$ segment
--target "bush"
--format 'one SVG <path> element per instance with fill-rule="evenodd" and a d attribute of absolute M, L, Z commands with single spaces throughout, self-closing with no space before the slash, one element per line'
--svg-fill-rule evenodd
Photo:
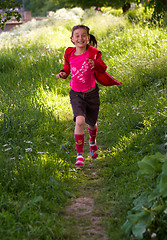
<path fill-rule="evenodd" d="M 136 7 L 133 9 L 129 9 L 131 10 L 127 11 L 126 15 L 127 15 L 129 20 L 134 23 L 138 23 L 142 24 L 145 23 L 149 23 L 151 21 L 153 12 L 153 9 L 149 9 L 144 7 L 140 5 Z"/>
<path fill-rule="evenodd" d="M 103 13 L 109 13 L 115 16 L 121 16 L 119 15 L 123 14 L 123 10 L 121 9 L 115 9 L 111 7 L 102 7 L 101 10 Z"/>
<path fill-rule="evenodd" d="M 167 220 L 167 154 L 163 155 L 159 153 L 154 154 L 156 155 L 148 156 L 144 157 L 142 161 L 138 163 L 140 169 L 138 173 L 138 178 L 144 176 L 144 181 L 149 181 L 149 187 L 137 194 L 138 196 L 133 203 L 133 207 L 131 211 L 129 211 L 126 223 L 122 226 L 128 236 L 130 236 L 132 233 L 136 239 L 150 239 L 154 237 L 158 237 L 155 239 L 166 239 L 167 229 L 166 230 Z"/>

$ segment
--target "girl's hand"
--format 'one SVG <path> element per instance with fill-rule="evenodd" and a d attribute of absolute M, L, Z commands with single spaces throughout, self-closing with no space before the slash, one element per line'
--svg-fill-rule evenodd
<path fill-rule="evenodd" d="M 65 79 L 67 76 L 68 75 L 64 72 L 60 72 L 60 73 L 56 75 L 57 79 L 61 78 Z"/>
<path fill-rule="evenodd" d="M 89 58 L 88 60 L 87 58 L 87 60 L 91 67 L 91 69 L 94 69 L 95 68 L 95 64 L 93 60 Z"/>

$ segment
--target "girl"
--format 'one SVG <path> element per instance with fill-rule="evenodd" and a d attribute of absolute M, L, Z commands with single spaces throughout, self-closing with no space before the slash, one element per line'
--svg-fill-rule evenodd
<path fill-rule="evenodd" d="M 71 40 L 75 47 L 71 47 L 67 48 L 64 55 L 65 61 L 63 68 L 57 76 L 58 80 L 60 78 L 66 79 L 71 72 L 71 79 L 70 84 L 71 88 L 70 93 L 70 99 L 73 111 L 75 124 L 75 128 L 74 135 L 76 147 L 77 155 L 76 162 L 76 166 L 84 166 L 84 157 L 83 153 L 84 141 L 84 128 L 86 122 L 88 125 L 88 130 L 90 138 L 89 141 L 91 158 L 93 159 L 97 158 L 98 154 L 97 152 L 98 148 L 96 144 L 97 125 L 97 121 L 99 110 L 100 103 L 99 94 L 99 89 L 95 81 L 95 74 L 101 74 L 105 72 L 107 67 L 101 58 L 101 52 L 92 46 L 97 46 L 97 42 L 94 36 L 89 33 L 89 28 L 84 25 L 78 25 L 73 27 L 72 32 Z"/>

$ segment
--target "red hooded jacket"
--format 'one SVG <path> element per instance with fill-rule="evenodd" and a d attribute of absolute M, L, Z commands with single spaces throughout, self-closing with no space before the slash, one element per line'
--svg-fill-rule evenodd
<path fill-rule="evenodd" d="M 101 51 L 89 45 L 88 44 L 89 58 L 93 59 L 93 60 L 95 64 L 94 73 L 95 71 L 95 77 L 97 81 L 98 82 L 103 85 L 105 86 L 120 85 L 123 83 L 119 82 L 116 80 L 110 75 L 106 72 L 107 67 L 105 63 L 103 61 L 101 57 L 102 55 Z M 66 79 L 70 73 L 70 66 L 69 62 L 71 54 L 76 48 L 74 47 L 68 47 L 66 50 L 64 55 L 65 61 L 63 68 L 61 71 L 64 71 L 67 75 Z"/>

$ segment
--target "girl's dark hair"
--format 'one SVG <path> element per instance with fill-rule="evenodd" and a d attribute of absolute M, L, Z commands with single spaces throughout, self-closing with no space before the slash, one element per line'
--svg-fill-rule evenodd
<path fill-rule="evenodd" d="M 86 30 L 88 35 L 90 36 L 89 44 L 92 46 L 97 47 L 97 41 L 94 35 L 90 34 L 89 31 L 90 30 L 88 26 L 82 25 L 77 25 L 73 27 L 72 30 L 72 34 L 71 39 L 72 43 L 73 43 L 72 39 L 74 31 L 80 28 L 82 28 Z"/>

